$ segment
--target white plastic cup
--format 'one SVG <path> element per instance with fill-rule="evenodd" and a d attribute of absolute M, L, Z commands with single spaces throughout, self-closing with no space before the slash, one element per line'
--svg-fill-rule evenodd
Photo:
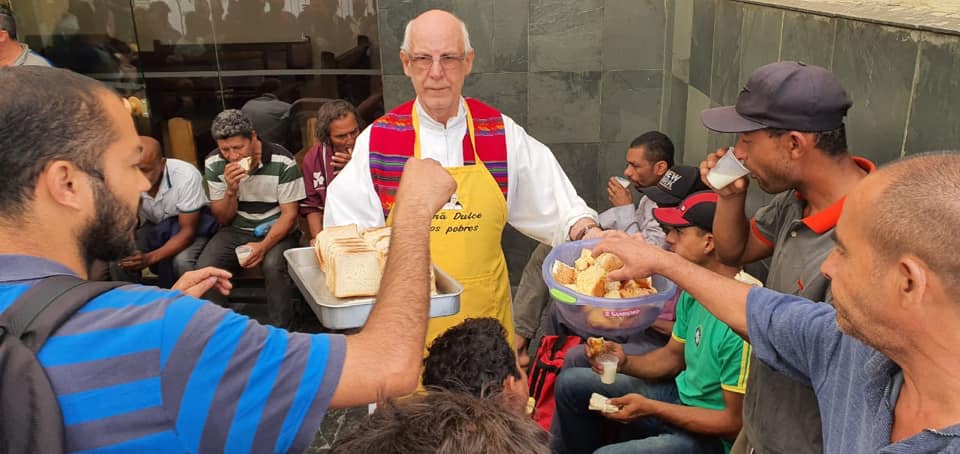
<path fill-rule="evenodd" d="M 241 245 L 234 249 L 237 256 L 239 264 L 242 265 L 244 264 L 252 253 L 253 249 L 249 246 L 245 245 Z"/>
<path fill-rule="evenodd" d="M 615 178 L 620 185 L 624 188 L 628 188 L 630 186 L 631 182 L 627 179 L 623 177 L 617 176 Z"/>
<path fill-rule="evenodd" d="M 707 175 L 708 182 L 716 189 L 721 189 L 739 178 L 749 174 L 749 170 L 745 168 L 742 162 L 735 157 L 734 152 L 734 147 L 729 147 L 727 151 L 717 162 Z"/>
<path fill-rule="evenodd" d="M 603 354 L 597 359 L 601 366 L 602 370 L 601 379 L 601 383 L 606 384 L 614 384 L 619 361 L 618 357 L 612 354 Z"/>

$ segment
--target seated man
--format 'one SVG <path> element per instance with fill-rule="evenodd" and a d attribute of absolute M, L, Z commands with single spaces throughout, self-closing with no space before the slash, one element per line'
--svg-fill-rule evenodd
<path fill-rule="evenodd" d="M 110 264 L 110 279 L 140 283 L 142 270 L 149 267 L 159 276 L 158 285 L 168 289 L 182 274 L 195 268 L 199 256 L 208 239 L 217 229 L 216 222 L 206 210 L 208 203 L 201 174 L 192 164 L 176 159 L 168 159 L 163 156 L 160 143 L 152 137 L 140 136 L 142 150 L 139 167 L 152 185 L 148 191 L 141 193 L 139 213 L 142 224 L 136 233 L 137 250 L 134 255 Z"/>
<path fill-rule="evenodd" d="M 620 359 L 615 384 L 601 384 L 598 374 L 588 368 L 568 368 L 561 372 L 556 383 L 556 411 L 552 429 L 556 451 L 560 453 L 674 452 L 705 453 L 727 453 L 741 426 L 741 414 L 751 347 L 727 326 L 714 317 L 686 292 L 682 292 L 676 307 L 676 320 L 672 337 L 666 346 L 643 355 L 626 355 L 620 345 L 607 341 L 605 348 Z M 712 227 L 717 198 L 716 193 L 705 191 L 688 196 L 677 208 L 657 208 L 653 214 L 667 232 L 667 242 L 678 256 L 725 276 L 734 277 L 741 273 L 739 268 L 724 265 L 716 256 Z M 613 413 L 593 413 L 587 408 L 593 392 L 612 398 L 608 403 L 620 409 Z M 619 431 L 618 443 L 603 447 L 603 417 L 623 423 Z M 590 358 L 594 369 L 599 368 L 595 358 Z"/>
<path fill-rule="evenodd" d="M 374 453 L 383 454 L 404 454 L 417 453 L 446 454 L 501 454 L 506 453 L 549 454 L 548 434 L 530 419 L 505 410 L 496 402 L 462 393 L 437 390 L 385 403 L 376 412 L 357 423 L 351 431 L 338 439 L 331 450 L 332 454 Z"/>
<path fill-rule="evenodd" d="M 314 239 L 323 228 L 323 220 L 327 186 L 351 158 L 354 144 L 361 130 L 359 115 L 356 108 L 345 100 L 335 100 L 324 104 L 318 110 L 317 115 L 318 123 L 316 132 L 317 142 L 306 154 L 302 162 L 302 171 L 306 189 L 306 197 L 300 204 L 300 212 L 307 220 L 310 238 Z"/>
<path fill-rule="evenodd" d="M 271 324 L 285 328 L 293 319 L 293 308 L 289 301 L 293 290 L 283 252 L 298 245 L 297 218 L 298 202 L 306 196 L 301 174 L 292 154 L 280 145 L 260 140 L 249 119 L 238 110 L 230 109 L 219 113 L 211 126 L 211 132 L 218 145 L 205 160 L 205 178 L 208 184 L 213 215 L 223 227 L 211 238 L 198 260 L 198 267 L 213 266 L 234 271 L 261 265 L 266 285 L 268 311 Z M 241 264 L 235 248 L 246 245 L 250 250 Z M 212 292 L 204 297 L 225 306 L 226 298 Z M 255 228 L 270 226 L 268 232 L 261 238 L 254 234 Z"/>
<path fill-rule="evenodd" d="M 512 412 L 524 415 L 529 397 L 526 376 L 517 363 L 517 359 L 507 340 L 507 333 L 499 321 L 493 318 L 474 318 L 468 319 L 446 331 L 429 346 L 423 374 L 423 385 L 483 397 L 499 394 L 503 406 Z"/>

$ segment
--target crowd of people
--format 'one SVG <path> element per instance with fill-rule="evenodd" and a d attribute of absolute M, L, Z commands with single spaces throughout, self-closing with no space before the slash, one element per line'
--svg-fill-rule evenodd
<path fill-rule="evenodd" d="M 625 150 L 625 183 L 614 177 L 606 183 L 611 209 L 599 214 L 579 196 L 550 149 L 494 107 L 461 94 L 475 57 L 465 24 L 451 13 L 433 9 L 408 22 L 399 55 L 417 96 L 365 127 L 350 102 L 329 102 L 318 111 L 317 143 L 301 160 L 261 133 L 249 112 L 227 109 L 214 119 L 210 134 L 217 144 L 200 169 L 164 156 L 159 141 L 138 135 L 127 108 L 108 87 L 71 71 L 44 67 L 0 20 L 0 57 L 18 62 L 0 73 L 0 329 L 17 308 L 38 304 L 29 289 L 62 274 L 88 279 L 93 263 L 107 263 L 112 279 L 132 282 L 94 297 L 66 319 L 36 354 L 60 406 L 64 427 L 44 427 L 41 436 L 61 436 L 66 451 L 207 452 L 301 452 L 309 446 L 327 410 L 378 403 L 378 408 L 337 441 L 332 452 L 367 453 L 640 452 L 733 453 L 960 452 L 960 385 L 952 348 L 960 321 L 960 266 L 953 227 L 960 224 L 960 154 L 941 152 L 915 156 L 881 167 L 848 151 L 844 119 L 853 102 L 839 80 L 824 68 L 797 62 L 770 63 L 753 72 L 733 106 L 706 109 L 700 119 L 709 130 L 737 134 L 735 146 L 709 153 L 699 167 L 676 164 L 673 141 L 658 131 L 643 132 Z M 598 336 L 566 321 L 551 302 L 539 271 L 550 247 L 585 239 L 601 239 L 591 253 L 619 256 L 623 266 L 609 273 L 609 280 L 641 279 L 656 273 L 679 288 L 649 328 L 603 341 L 601 349 L 618 360 L 614 383 L 604 381 L 598 352 L 583 345 L 570 348 L 557 371 L 549 431 L 530 418 L 530 397 L 528 345 L 540 330 L 565 338 Z M 363 329 L 353 335 L 285 331 L 296 317 L 295 296 L 283 251 L 305 243 L 299 230 L 301 216 L 311 239 L 328 226 L 392 227 L 379 295 Z M 270 323 L 261 324 L 229 309 L 232 273 L 256 266 L 263 272 Z M 513 303 L 500 239 L 506 224 L 543 243 L 530 260 Z M 431 262 L 463 284 L 459 314 L 429 319 Z M 731 152 L 750 173 L 718 188 L 707 176 Z M 775 197 L 749 218 L 744 208 L 750 183 Z M 743 270 L 746 265 L 769 258 L 769 271 L 762 282 Z M 136 284 L 147 267 L 155 271 L 159 288 Z M 596 393 L 610 398 L 599 412 L 591 406 Z"/>

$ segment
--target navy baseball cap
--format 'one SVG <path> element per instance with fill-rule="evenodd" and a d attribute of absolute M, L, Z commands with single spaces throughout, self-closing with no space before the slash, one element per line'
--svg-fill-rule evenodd
<path fill-rule="evenodd" d="M 653 216 L 659 223 L 666 226 L 677 227 L 697 226 L 711 233 L 718 197 L 714 191 L 702 191 L 690 195 L 681 202 L 677 207 L 657 208 L 653 209 Z"/>
<path fill-rule="evenodd" d="M 828 131 L 840 128 L 843 124 L 843 119 L 853 102 L 839 80 L 827 69 L 801 62 L 785 61 L 766 65 L 755 70 L 737 98 L 736 105 L 707 109 L 701 112 L 701 121 L 704 126 L 714 131 L 726 133 L 739 133 L 771 128 L 810 132 Z"/>
<path fill-rule="evenodd" d="M 685 198 L 692 193 L 710 189 L 702 182 L 698 167 L 683 165 L 677 165 L 668 170 L 660 180 L 657 185 L 640 189 L 638 190 L 652 200 L 659 206 L 664 207 L 672 207 L 677 205 Z"/>

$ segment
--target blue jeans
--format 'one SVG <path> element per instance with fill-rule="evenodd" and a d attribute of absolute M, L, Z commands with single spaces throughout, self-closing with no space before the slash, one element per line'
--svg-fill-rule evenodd
<path fill-rule="evenodd" d="M 629 393 L 636 393 L 655 400 L 681 405 L 675 384 L 671 382 L 651 382 L 618 373 L 614 384 L 607 385 L 600 382 L 599 376 L 589 368 L 564 368 L 557 379 L 555 388 L 556 410 L 551 429 L 553 450 L 559 454 L 576 454 L 596 452 L 605 454 L 626 453 L 724 453 L 724 448 L 720 439 L 697 436 L 652 417 L 641 418 L 628 424 L 620 424 L 607 419 L 597 412 L 588 410 L 590 395 L 595 392 L 608 397 L 619 397 Z M 605 433 L 610 433 L 614 439 L 625 441 L 605 446 Z"/>

